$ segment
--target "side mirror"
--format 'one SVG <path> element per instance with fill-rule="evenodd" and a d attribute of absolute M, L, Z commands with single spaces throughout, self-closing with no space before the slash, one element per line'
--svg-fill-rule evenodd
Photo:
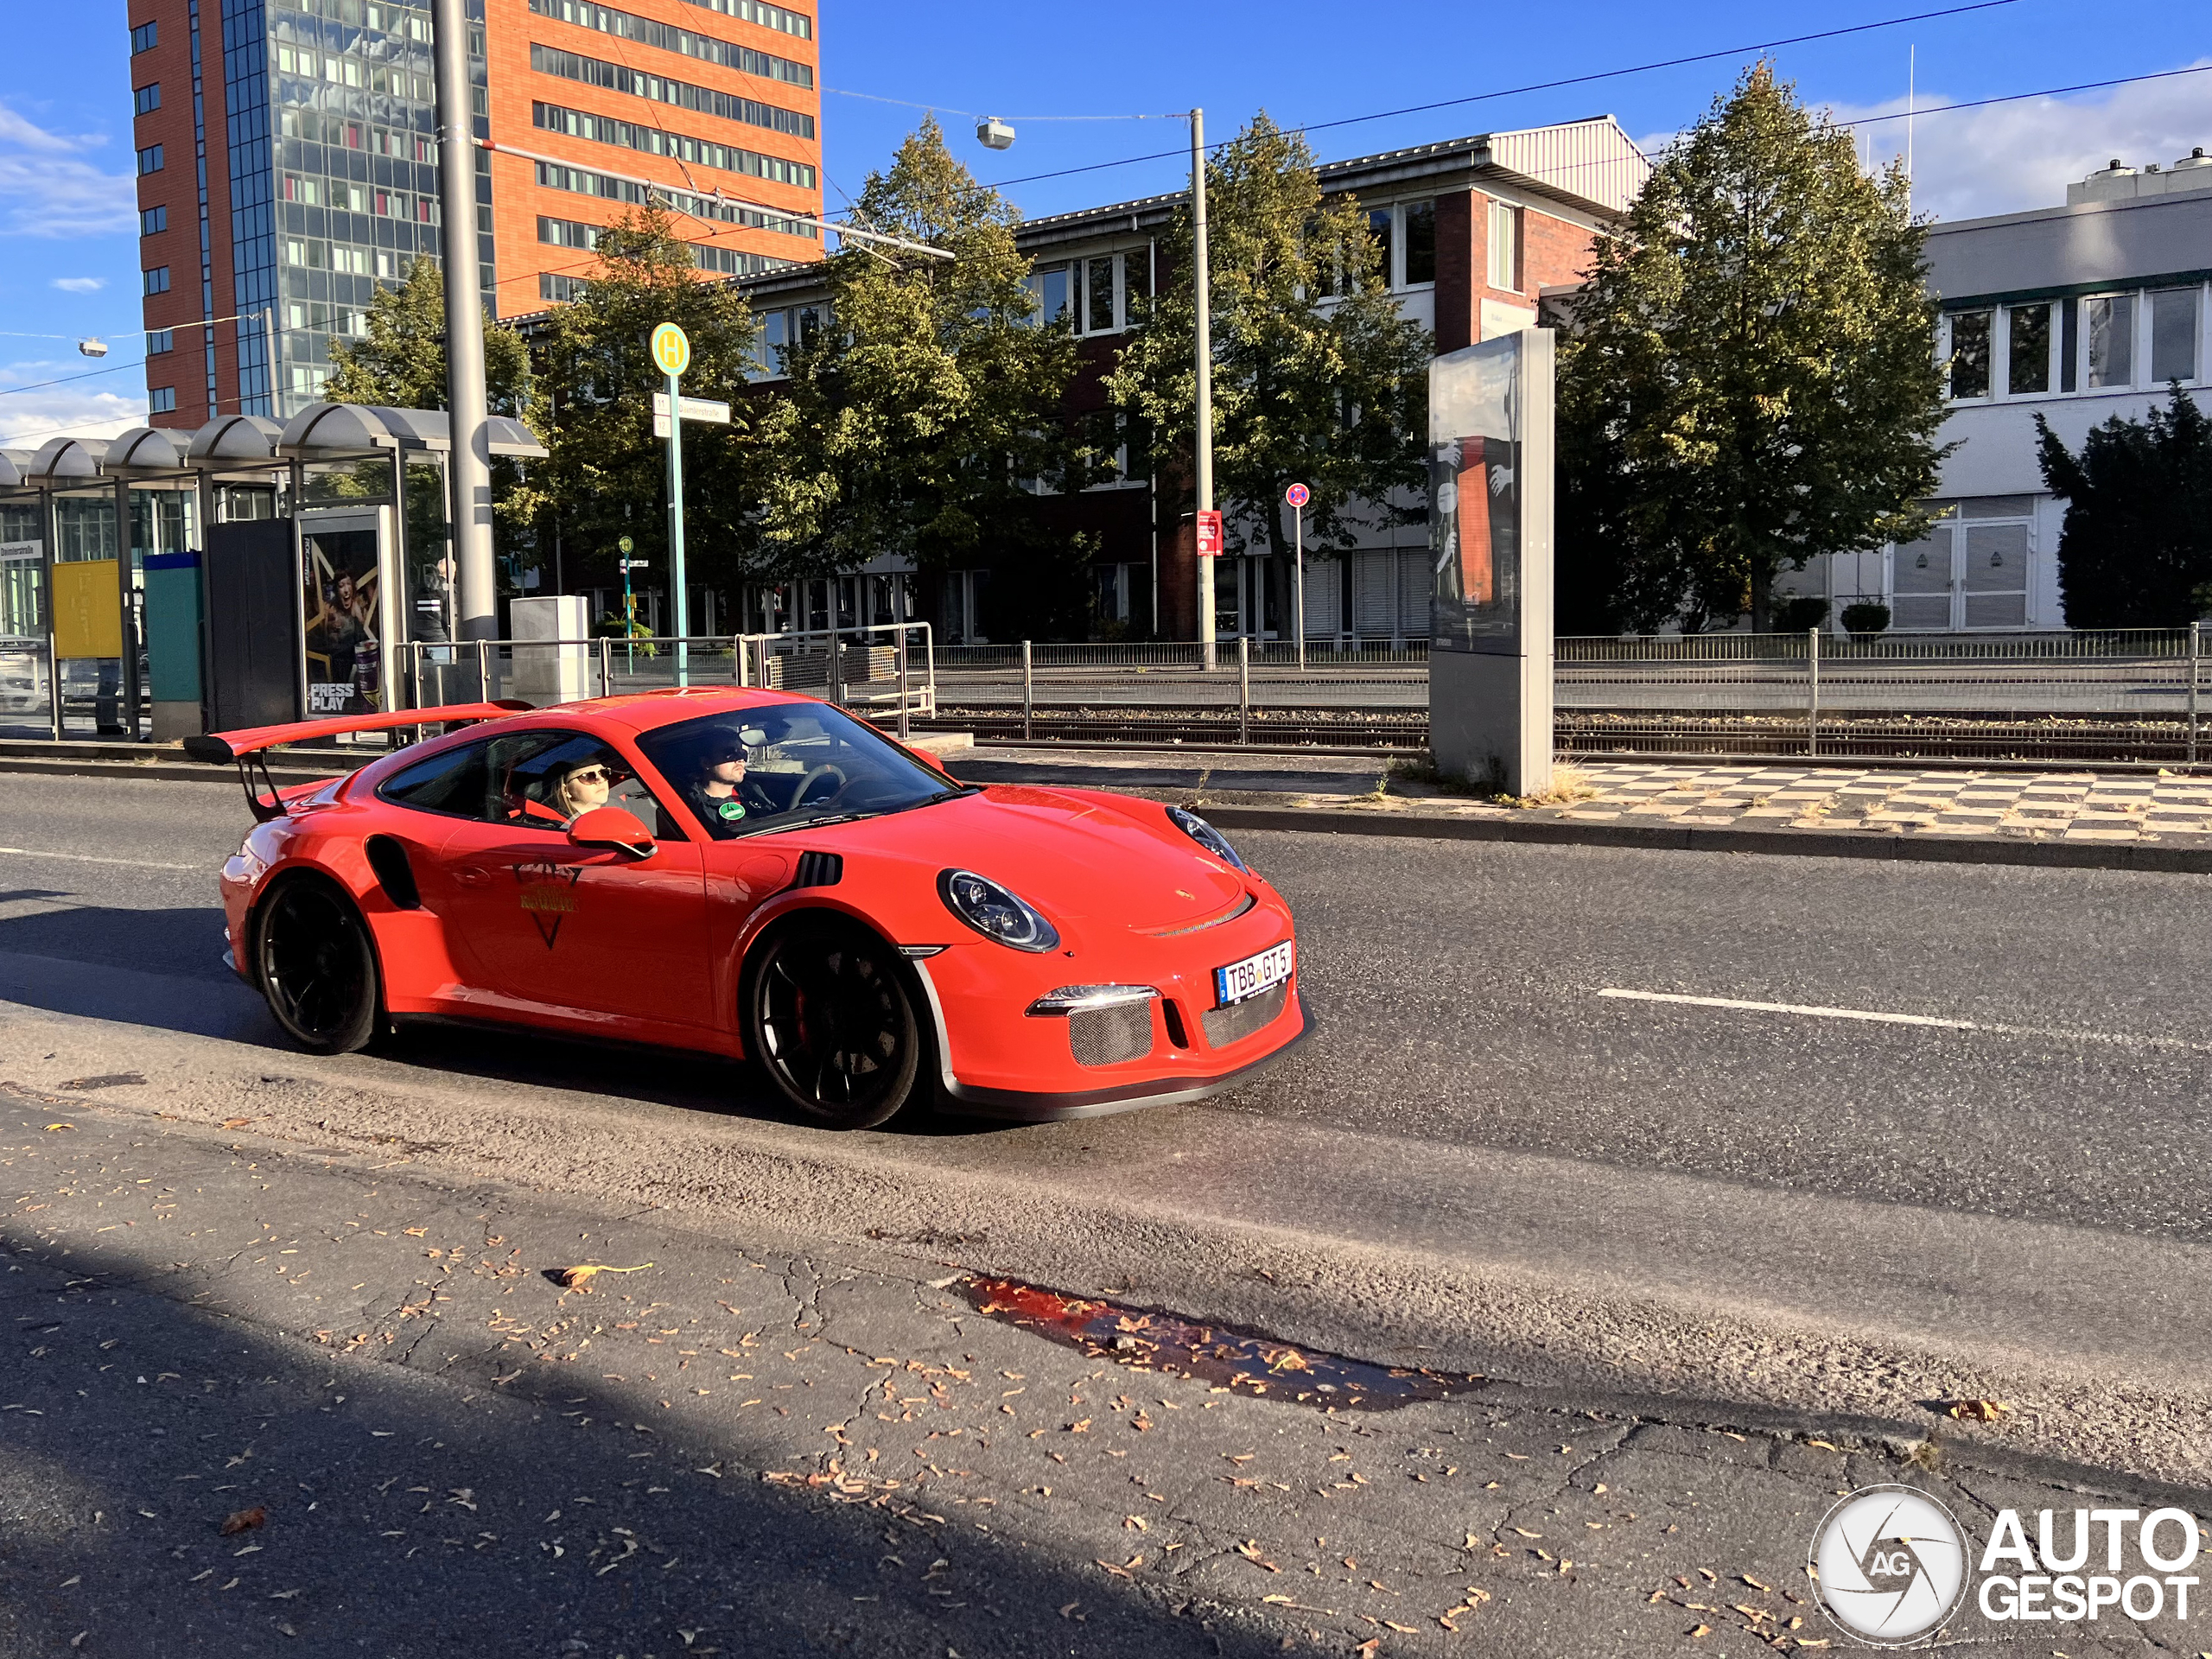
<path fill-rule="evenodd" d="M 616 850 L 639 859 L 650 857 L 656 849 L 655 836 L 639 819 L 623 808 L 610 805 L 596 808 L 578 816 L 569 827 L 568 836 L 572 846 Z"/>

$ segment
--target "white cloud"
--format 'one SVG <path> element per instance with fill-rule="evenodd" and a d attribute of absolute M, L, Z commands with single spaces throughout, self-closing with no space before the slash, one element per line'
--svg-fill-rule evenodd
<path fill-rule="evenodd" d="M 2185 67 L 2206 71 L 2121 86 L 2101 95 L 2029 99 L 1943 113 L 1926 113 L 1931 107 L 1964 100 L 1932 87 L 1919 91 L 1911 129 L 1916 208 L 1943 219 L 1958 219 L 2065 205 L 2067 186 L 2120 158 L 2126 165 L 2168 167 L 2201 144 L 2212 150 L 2212 58 L 2200 58 Z M 1869 121 L 1858 129 L 1861 154 L 1878 167 L 1905 153 L 1905 99 L 1902 97 L 1876 104 L 1830 104 L 1827 111 L 1837 121 Z M 1646 153 L 1656 156 L 1679 136 L 1668 131 L 1638 140 Z"/>
<path fill-rule="evenodd" d="M 52 288 L 71 293 L 88 293 L 96 292 L 105 286 L 105 279 L 100 276 L 55 278 L 51 283 Z"/>
<path fill-rule="evenodd" d="M 2031 99 L 1916 118 L 1911 124 L 1916 207 L 1941 219 L 1955 219 L 2064 205 L 2067 186 L 2120 158 L 2126 165 L 2168 167 L 2198 146 L 2212 147 L 2212 58 L 2198 58 L 2190 66 L 2207 72 L 2126 85 L 2095 96 Z M 1904 152 L 1906 123 L 1895 118 L 1859 130 L 1877 163 Z M 1877 105 L 1833 108 L 1840 120 L 1901 114 L 1904 99 Z M 1921 109 L 1956 101 L 1937 91 L 1923 91 L 1916 100 Z"/>
<path fill-rule="evenodd" d="M 105 143 L 100 135 L 66 135 L 48 131 L 0 102 L 0 233 L 51 240 L 128 233 L 136 229 L 137 196 L 133 175 L 104 173 L 84 155 Z"/>
<path fill-rule="evenodd" d="M 111 373 L 0 396 L 0 447 L 35 447 L 54 435 L 110 437 L 147 420 L 143 367 L 136 361 Z M 18 361 L 0 365 L 0 388 L 27 386 L 86 372 L 86 359 L 73 356 L 65 359 Z"/>

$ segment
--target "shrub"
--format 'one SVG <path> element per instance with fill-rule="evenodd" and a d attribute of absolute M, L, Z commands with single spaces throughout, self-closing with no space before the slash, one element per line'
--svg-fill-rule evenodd
<path fill-rule="evenodd" d="M 1783 632 L 1802 632 L 1822 625 L 1827 620 L 1831 602 L 1823 597 L 1797 596 L 1784 600 L 1774 611 L 1774 625 L 1776 631 Z"/>
<path fill-rule="evenodd" d="M 1869 638 L 1885 631 L 1891 620 L 1890 607 L 1878 602 L 1862 601 L 1844 607 L 1840 619 L 1845 629 L 1857 638 Z"/>

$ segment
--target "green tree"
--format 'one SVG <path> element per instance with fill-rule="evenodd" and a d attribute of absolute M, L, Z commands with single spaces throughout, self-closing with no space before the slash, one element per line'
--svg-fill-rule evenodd
<path fill-rule="evenodd" d="M 329 401 L 406 409 L 444 410 L 448 394 L 443 283 L 441 266 L 429 257 L 417 257 L 404 283 L 376 291 L 365 314 L 365 333 L 356 340 L 337 342 L 333 348 L 334 370 L 321 393 Z M 526 344 L 513 331 L 498 327 L 486 313 L 484 322 L 486 398 L 490 411 L 518 418 L 543 435 L 542 408 Z M 543 504 L 535 483 L 513 460 L 495 460 L 493 474 L 494 512 L 503 552 L 516 551 Z M 442 523 L 447 512 L 410 469 L 410 523 Z"/>
<path fill-rule="evenodd" d="M 2061 588 L 2068 626 L 2076 628 L 2171 627 L 2187 625 L 2212 609 L 2212 424 L 2177 383 L 2167 410 L 2152 409 L 2141 422 L 2115 416 L 2088 432 L 2079 454 L 2072 453 L 2037 415 L 2038 458 L 2047 488 L 2069 504 L 2057 548 Z"/>
<path fill-rule="evenodd" d="M 673 216 L 657 204 L 632 208 L 599 234 L 592 271 L 578 297 L 552 312 L 540 350 L 540 382 L 550 404 L 550 457 L 537 469 L 565 547 L 584 556 L 613 557 L 623 534 L 664 583 L 668 553 L 664 439 L 654 435 L 651 397 L 664 390 L 665 377 L 649 352 L 652 327 L 667 321 L 683 327 L 691 345 L 690 364 L 682 378 L 682 395 L 732 403 L 732 425 L 686 424 L 683 430 L 687 574 L 691 581 L 721 585 L 758 574 L 747 556 L 757 496 L 746 396 L 754 327 L 745 299 L 734 283 L 702 279 L 690 246 L 676 234 Z"/>
<path fill-rule="evenodd" d="M 1294 481 L 1311 487 L 1306 538 L 1317 547 L 1351 550 L 1365 524 L 1421 521 L 1426 508 L 1389 505 L 1392 493 L 1425 488 L 1426 372 L 1433 347 L 1427 332 L 1400 316 L 1363 212 L 1351 196 L 1323 199 L 1312 151 L 1302 134 L 1282 131 L 1262 112 L 1209 159 L 1207 173 L 1216 497 L 1225 519 L 1281 561 L 1291 556 L 1291 518 L 1282 493 Z M 1176 214 L 1164 239 L 1165 269 L 1186 273 L 1151 299 L 1108 385 L 1110 395 L 1152 430 L 1157 450 L 1187 453 L 1195 440 L 1195 308 L 1190 284 L 1193 228 L 1187 207 Z"/>
<path fill-rule="evenodd" d="M 783 575 L 812 575 L 850 569 L 886 552 L 906 556 L 924 572 L 995 567 L 1000 599 L 1036 601 L 1037 615 L 1000 620 L 1024 629 L 1076 631 L 1081 620 L 1065 614 L 1092 547 L 1088 538 L 1053 532 L 1039 512 L 1035 482 L 1076 489 L 1100 476 L 1102 450 L 1061 413 L 1061 400 L 1077 368 L 1075 344 L 1065 323 L 1038 327 L 1028 262 L 1014 245 L 1017 211 L 956 160 L 932 117 L 901 143 L 888 170 L 869 175 L 853 214 L 855 226 L 953 253 L 948 260 L 880 244 L 851 245 L 825 263 L 830 315 L 821 328 L 785 350 L 785 386 L 760 415 L 762 499 L 759 555 Z"/>
<path fill-rule="evenodd" d="M 1768 626 L 1774 579 L 1819 555 L 1872 549 L 1919 535 L 1941 458 L 1942 370 L 1930 352 L 1936 307 L 1923 288 L 1924 224 L 1913 219 L 1902 169 L 1866 176 L 1848 132 L 1812 115 L 1764 63 L 1749 71 L 1659 162 L 1616 233 L 1600 237 L 1559 357 L 1562 612 L 1649 629 L 1675 618 L 1730 620 L 1749 610 L 1755 629 Z"/>

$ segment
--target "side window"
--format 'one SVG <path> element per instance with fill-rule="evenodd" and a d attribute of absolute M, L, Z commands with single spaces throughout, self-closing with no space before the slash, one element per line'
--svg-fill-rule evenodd
<path fill-rule="evenodd" d="M 421 810 L 479 818 L 484 815 L 486 787 L 486 743 L 475 743 L 448 749 L 398 771 L 377 791 L 380 798 Z"/>
<path fill-rule="evenodd" d="M 605 804 L 620 807 L 638 817 L 662 840 L 683 840 L 683 834 L 616 750 L 599 739 L 572 732 L 541 731 L 493 740 L 487 747 L 488 818 L 515 826 L 559 835 L 578 814 Z"/>

